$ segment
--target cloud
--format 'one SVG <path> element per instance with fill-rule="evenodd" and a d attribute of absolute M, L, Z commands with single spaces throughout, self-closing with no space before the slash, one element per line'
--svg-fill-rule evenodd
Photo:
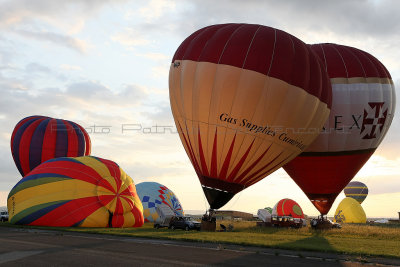
<path fill-rule="evenodd" d="M 60 69 L 70 71 L 80 71 L 83 69 L 79 66 L 72 65 L 66 64 L 61 64 L 59 67 Z"/>
<path fill-rule="evenodd" d="M 63 46 L 74 50 L 78 52 L 83 54 L 87 52 L 88 46 L 87 42 L 82 40 L 65 35 L 49 32 L 36 32 L 24 30 L 16 30 L 15 33 L 17 33 L 21 35 L 26 38 L 41 41 L 47 41 L 57 45 Z"/>
<path fill-rule="evenodd" d="M 133 28 L 125 28 L 124 31 L 116 33 L 116 34 L 111 37 L 112 40 L 124 46 L 131 47 L 139 46 L 143 46 L 147 45 L 151 43 L 151 41 L 143 37 L 143 34 L 139 31 Z"/>
<path fill-rule="evenodd" d="M 34 72 L 39 73 L 43 73 L 47 74 L 51 73 L 51 71 L 48 67 L 41 65 L 37 63 L 28 63 L 30 64 L 26 65 L 25 70 L 26 72 L 30 72 L 30 73 Z"/>
<path fill-rule="evenodd" d="M 64 1 L 40 0 L 31 1 L 29 0 L 20 0 L 16 1 L 12 0 L 8 0 L 0 2 L 0 27 L 6 28 L 17 25 L 29 24 L 36 20 L 41 20 L 56 26 L 65 27 L 72 29 L 78 27 L 82 28 L 82 26 L 76 26 L 82 24 L 84 19 L 88 18 L 96 14 L 105 7 L 126 2 L 125 0 L 76 0 Z"/>
<path fill-rule="evenodd" d="M 139 14 L 148 22 L 150 22 L 157 18 L 161 17 L 163 14 L 168 13 L 172 10 L 175 9 L 176 4 L 174 1 L 164 0 L 153 0 L 149 1 L 148 5 L 139 9 Z"/>
<path fill-rule="evenodd" d="M 323 1 L 308 0 L 302 1 L 291 0 L 287 1 L 279 1 L 269 0 L 263 1 L 253 0 L 244 2 L 237 0 L 232 1 L 228 0 L 215 1 L 209 0 L 195 0 L 187 4 L 187 8 L 181 10 L 191 21 L 180 26 L 184 27 L 189 26 L 197 28 L 212 24 L 224 22 L 259 23 L 274 26 L 280 25 L 280 28 L 289 29 L 300 29 L 303 31 L 323 31 L 334 32 L 349 36 L 360 35 L 365 35 L 392 36 L 393 33 L 400 32 L 400 26 L 397 22 L 397 14 L 400 7 L 400 3 L 394 0 L 378 1 L 355 0 Z M 177 6 L 184 5 L 187 1 L 179 0 Z"/>
<path fill-rule="evenodd" d="M 13 33 L 19 34 L 22 37 L 39 41 L 45 41 L 72 49 L 80 53 L 86 53 L 89 45 L 86 41 L 72 36 L 79 33 L 83 30 L 88 19 L 95 17 L 104 8 L 128 2 L 124 0 L 73 0 L 69 1 L 35 0 L 37 1 L 23 0 L 14 1 L 12 0 L 0 1 L 0 29 Z"/>
<path fill-rule="evenodd" d="M 141 54 L 137 54 L 137 56 L 140 56 L 153 61 L 157 64 L 153 67 L 151 69 L 152 73 L 152 77 L 156 79 L 168 79 L 169 70 L 170 66 L 170 59 L 171 57 L 166 55 L 162 53 L 151 52 L 149 53 Z"/>
<path fill-rule="evenodd" d="M 171 57 L 162 53 L 149 52 L 151 53 L 139 54 L 136 55 L 144 57 L 146 58 L 149 59 L 156 61 L 169 61 L 169 60 Z"/>

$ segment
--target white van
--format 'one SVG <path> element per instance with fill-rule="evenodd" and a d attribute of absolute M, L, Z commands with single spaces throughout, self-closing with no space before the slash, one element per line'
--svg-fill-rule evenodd
<path fill-rule="evenodd" d="M 6 211 L 0 211 L 0 221 L 3 222 L 8 221 L 9 217 L 8 212 Z"/>

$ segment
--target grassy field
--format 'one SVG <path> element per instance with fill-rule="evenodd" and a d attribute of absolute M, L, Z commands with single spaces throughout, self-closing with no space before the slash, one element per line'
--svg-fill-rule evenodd
<path fill-rule="evenodd" d="M 165 239 L 194 241 L 199 242 L 210 242 L 218 244 L 234 244 L 286 249 L 302 251 L 302 250 L 313 251 L 342 253 L 360 256 L 380 256 L 400 258 L 400 224 L 379 225 L 343 225 L 343 229 L 335 229 L 324 231 L 319 231 L 313 230 L 309 227 L 304 227 L 300 229 L 266 228 L 255 227 L 255 222 L 231 222 L 224 221 L 217 223 L 222 223 L 226 225 L 230 223 L 234 225 L 234 231 L 230 232 L 206 232 L 162 229 L 154 229 L 152 224 L 146 224 L 140 228 L 58 228 L 42 227 L 14 226 L 7 223 L 0 223 L 0 226 L 9 227 L 39 228 L 44 229 L 54 229 L 66 231 L 129 236 Z"/>

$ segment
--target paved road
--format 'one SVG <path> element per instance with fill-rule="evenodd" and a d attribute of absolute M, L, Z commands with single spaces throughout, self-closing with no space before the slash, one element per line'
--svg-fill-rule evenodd
<path fill-rule="evenodd" d="M 31 267 L 38 266 L 289 266 L 293 267 L 300 266 L 363 266 L 359 263 L 344 261 L 334 257 L 322 257 L 318 254 L 302 256 L 297 252 L 282 251 L 232 246 L 224 248 L 214 244 L 201 244 L 197 243 L 157 240 L 76 233 L 0 227 L 0 266 L 27 266 Z"/>

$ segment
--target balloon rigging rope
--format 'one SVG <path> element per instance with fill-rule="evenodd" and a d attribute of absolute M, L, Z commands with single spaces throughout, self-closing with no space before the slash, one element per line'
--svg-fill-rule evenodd
<path fill-rule="evenodd" d="M 207 213 L 207 211 L 208 210 L 206 198 L 203 192 L 202 196 L 203 194 L 203 198 L 204 206 Z"/>
<path fill-rule="evenodd" d="M 228 208 L 229 210 L 232 209 L 232 208 L 237 202 L 240 198 L 243 192 L 243 190 L 241 190 L 239 194 L 238 195 L 238 196 L 234 202 L 230 204 Z"/>

